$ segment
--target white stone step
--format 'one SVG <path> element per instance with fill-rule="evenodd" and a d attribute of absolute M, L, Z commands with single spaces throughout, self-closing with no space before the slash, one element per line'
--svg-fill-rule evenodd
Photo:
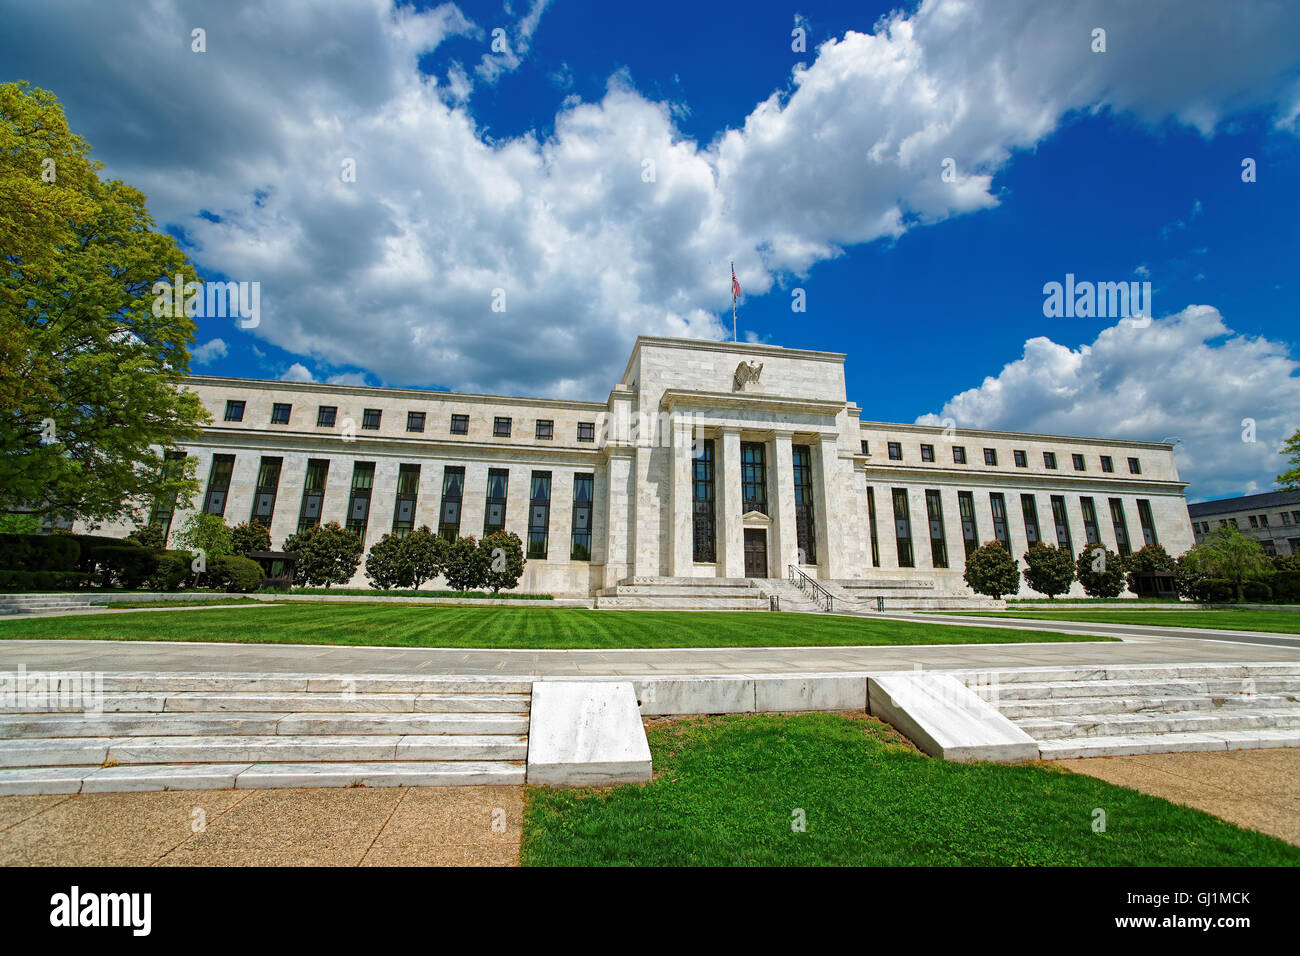
<path fill-rule="evenodd" d="M 1189 711 L 1202 711 L 1213 712 L 1238 708 L 1272 708 L 1283 707 L 1297 702 L 1296 696 L 1255 694 L 1251 695 L 1204 696 L 1152 696 L 1126 697 L 1115 695 L 1101 697 L 1053 698 L 1013 701 L 998 700 L 993 703 L 1000 712 L 1011 719 L 1080 715 L 1103 715 L 1121 713 L 1171 713 Z"/>
<path fill-rule="evenodd" d="M 757 588 L 741 586 L 722 586 L 699 584 L 701 585 L 619 585 L 613 588 L 602 589 L 599 596 L 606 597 L 720 597 L 729 598 L 756 596 L 760 593 Z"/>
<path fill-rule="evenodd" d="M 1162 735 L 1139 735 L 1058 739 L 1040 742 L 1040 755 L 1044 760 L 1200 751 L 1293 747 L 1300 747 L 1300 732 L 1275 731 L 1239 732 L 1224 731 L 1212 733 L 1173 733 Z"/>
<path fill-rule="evenodd" d="M 1256 678 L 1177 678 L 1161 680 L 1125 680 L 1063 681 L 1036 683 L 1010 682 L 1003 684 L 968 683 L 969 687 L 982 698 L 1000 702 L 1074 698 L 1186 696 L 1231 696 L 1249 693 L 1295 696 L 1300 693 L 1300 677 L 1260 677 Z"/>
<path fill-rule="evenodd" d="M 102 688 L 105 693 L 141 692 L 170 694 L 185 692 L 236 693 L 249 692 L 274 693 L 337 693 L 480 694 L 528 694 L 531 689 L 532 677 L 462 677 L 383 675 L 350 676 L 342 677 L 301 674 L 256 674 L 166 673 L 150 672 L 146 673 L 108 673 L 103 675 Z"/>
<path fill-rule="evenodd" d="M 526 734 L 529 718 L 524 714 L 466 713 L 346 713 L 136 713 L 0 715 L 0 739 L 47 737 L 189 736 L 232 735 L 242 736 L 320 734 L 333 735 Z"/>
<path fill-rule="evenodd" d="M 520 694 L 490 695 L 486 694 L 312 693 L 262 693 L 256 692 L 222 693 L 187 692 L 163 694 L 129 692 L 103 695 L 103 710 L 110 712 L 229 712 L 233 713 L 350 712 L 391 713 L 410 712 L 433 713 L 527 713 L 528 696 Z"/>
<path fill-rule="evenodd" d="M 596 609 L 654 609 L 677 610 L 724 610 L 765 611 L 769 607 L 766 598 L 756 595 L 752 597 L 736 598 L 708 597 L 618 597 L 598 596 L 595 600 Z"/>
<path fill-rule="evenodd" d="M 1288 730 L 1300 727 L 1300 707 L 1284 709 L 1235 709 L 1229 712 L 1206 713 L 1198 712 L 1138 714 L 1083 715 L 1049 718 L 1026 718 L 1012 721 L 1019 727 L 1040 742 L 1055 739 L 1083 737 L 1129 736 L 1151 734 L 1206 733 L 1225 731 Z"/>
<path fill-rule="evenodd" d="M 423 714 L 313 713 L 296 713 L 282 716 L 275 732 L 280 735 L 317 734 L 338 735 L 367 735 L 372 734 L 429 735 L 452 734 L 468 735 L 527 734 L 529 719 L 527 714 L 457 713 Z"/>
<path fill-rule="evenodd" d="M 1000 683 L 1032 683 L 1070 681 L 1124 680 L 1227 679 L 1292 676 L 1300 676 L 1300 662 L 1281 661 L 1277 662 L 1236 663 L 1150 664 L 1120 664 L 1106 666 L 998 668 L 985 670 L 965 669 L 951 672 L 960 678 L 987 681 L 994 678 Z"/>

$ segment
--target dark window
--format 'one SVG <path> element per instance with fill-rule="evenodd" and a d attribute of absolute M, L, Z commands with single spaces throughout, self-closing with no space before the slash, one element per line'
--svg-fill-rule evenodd
<path fill-rule="evenodd" d="M 1064 496 L 1051 496 L 1051 508 L 1056 531 L 1057 546 L 1073 556 L 1072 538 L 1070 532 Z"/>
<path fill-rule="evenodd" d="M 998 464 L 997 451 L 993 448 L 985 448 L 983 451 L 986 465 L 995 466 Z"/>
<path fill-rule="evenodd" d="M 173 492 L 168 496 L 164 495 L 155 500 L 150 523 L 161 527 L 165 547 L 172 523 L 179 492 Z M 169 477 L 178 477 L 184 474 L 184 462 L 188 453 L 181 451 L 166 451 L 164 457 L 164 473 Z"/>
<path fill-rule="evenodd" d="M 1121 556 L 1127 556 L 1132 552 L 1128 537 L 1126 518 L 1123 507 L 1122 500 L 1117 498 L 1110 498 L 1109 503 L 1118 551 Z"/>
<path fill-rule="evenodd" d="M 703 439 L 699 445 L 699 454 L 692 459 L 692 481 L 693 561 L 703 563 L 716 563 L 714 457 L 715 444 L 713 439 Z"/>
<path fill-rule="evenodd" d="M 876 509 L 875 505 L 874 488 L 868 485 L 867 492 L 868 514 L 873 567 L 880 567 L 880 556 L 878 542 Z"/>
<path fill-rule="evenodd" d="M 948 563 L 940 492 L 936 490 L 927 490 L 925 494 L 931 544 L 933 568 L 948 568 Z"/>
<path fill-rule="evenodd" d="M 1250 527 L 1254 528 L 1258 528 L 1258 518 L 1254 515 L 1250 515 L 1248 518 Z"/>
<path fill-rule="evenodd" d="M 973 501 L 973 494 L 969 492 L 958 492 L 959 512 L 962 528 L 964 550 L 967 557 L 978 548 L 979 544 Z"/>
<path fill-rule="evenodd" d="M 439 521 L 439 534 L 447 541 L 454 542 L 459 535 L 465 471 L 463 466 L 448 466 L 444 469 Z"/>
<path fill-rule="evenodd" d="M 1140 460 L 1135 457 L 1129 457 L 1128 462 L 1129 472 L 1132 474 L 1141 474 Z"/>
<path fill-rule="evenodd" d="M 451 434 L 468 434 L 468 415 L 460 414 L 451 414 L 450 431 Z"/>
<path fill-rule="evenodd" d="M 297 531 L 302 531 L 320 524 L 323 500 L 329 464 L 328 460 L 309 460 L 304 481 L 304 488 Z"/>
<path fill-rule="evenodd" d="M 914 563 L 911 540 L 910 514 L 907 490 L 895 488 L 892 492 L 892 501 L 896 533 L 896 540 L 898 559 L 899 567 L 914 567 Z"/>
<path fill-rule="evenodd" d="M 368 430 L 377 430 L 380 426 L 382 411 L 378 409 L 364 409 L 362 423 L 362 428 Z"/>
<path fill-rule="evenodd" d="M 1086 470 L 1084 455 L 1076 453 L 1072 454 L 1072 464 L 1075 471 L 1082 471 Z"/>
<path fill-rule="evenodd" d="M 1027 456 L 1025 451 L 1021 450 L 1013 450 L 1014 466 L 1022 468 L 1027 467 Z"/>
<path fill-rule="evenodd" d="M 253 508 L 250 521 L 269 529 L 273 515 L 282 463 L 282 457 L 262 457 L 256 480 Z"/>
<path fill-rule="evenodd" d="M 1041 541 L 1040 529 L 1038 519 L 1036 503 L 1036 497 L 1031 494 L 1021 494 L 1022 511 L 1029 548 Z"/>
<path fill-rule="evenodd" d="M 1085 497 L 1079 499 L 1084 524 L 1086 543 L 1099 543 L 1099 534 L 1097 518 L 1093 498 Z"/>
<path fill-rule="evenodd" d="M 1137 504 L 1138 513 L 1145 544 L 1150 545 L 1158 544 L 1151 508 L 1148 500 L 1138 499 Z"/>
<path fill-rule="evenodd" d="M 274 403 L 272 409 L 271 424 L 288 424 L 290 419 L 291 405 L 284 403 Z"/>
<path fill-rule="evenodd" d="M 1101 467 L 1102 473 L 1111 473 L 1114 471 L 1113 460 L 1111 456 L 1106 456 L 1100 456 Z"/>
<path fill-rule="evenodd" d="M 528 558 L 544 559 L 547 557 L 550 501 L 551 493 L 551 473 L 535 471 L 531 475 L 530 500 L 527 553 Z"/>
<path fill-rule="evenodd" d="M 920 444 L 920 450 L 921 460 L 924 462 L 933 462 L 935 459 L 934 446 L 930 444 Z"/>
<path fill-rule="evenodd" d="M 375 462 L 355 462 L 346 521 L 347 529 L 356 532 L 360 537 L 364 546 L 368 523 L 375 468 Z"/>
<path fill-rule="evenodd" d="M 1009 540 L 1004 496 L 1000 493 L 990 493 L 990 504 L 994 529 L 994 535 L 996 540 L 1009 548 Z"/>
<path fill-rule="evenodd" d="M 540 440 L 553 440 L 554 423 L 553 420 L 543 420 L 539 419 L 536 423 L 535 439 Z"/>
<path fill-rule="evenodd" d="M 1056 470 L 1057 464 L 1056 454 L 1053 452 L 1044 452 L 1043 454 L 1044 466 L 1048 469 Z"/>
<path fill-rule="evenodd" d="M 888 442 L 888 456 L 890 460 L 902 460 L 901 443 L 897 442 Z"/>
<path fill-rule="evenodd" d="M 488 473 L 484 527 L 484 535 L 504 529 L 506 514 L 508 482 L 508 471 L 504 469 L 490 469 Z"/>
<path fill-rule="evenodd" d="M 796 542 L 801 564 L 812 565 L 817 564 L 814 508 L 812 484 L 812 458 L 809 446 L 803 445 L 796 445 L 792 447 L 795 502 Z"/>
<path fill-rule="evenodd" d="M 572 527 L 570 560 L 589 561 L 591 556 L 591 532 L 594 486 L 594 474 L 575 474 L 574 480 Z"/>
<path fill-rule="evenodd" d="M 742 442 L 741 449 L 742 513 L 757 511 L 763 514 L 768 514 L 766 488 L 765 453 L 765 444 L 754 442 Z"/>
<path fill-rule="evenodd" d="M 210 473 L 208 487 L 205 497 L 203 511 L 211 514 L 224 515 L 227 495 L 229 488 L 234 461 L 234 455 L 213 455 Z"/>
<path fill-rule="evenodd" d="M 512 426 L 512 419 L 509 417 L 502 417 L 498 416 L 494 418 L 494 424 L 493 435 L 496 437 L 510 437 Z"/>
<path fill-rule="evenodd" d="M 408 414 L 406 431 L 410 432 L 424 432 L 425 428 L 426 413 L 410 411 Z"/>
<path fill-rule="evenodd" d="M 581 442 L 594 442 L 595 438 L 595 422 L 581 422 L 577 424 L 577 440 Z"/>
<path fill-rule="evenodd" d="M 953 446 L 953 459 L 955 464 L 966 464 L 967 462 L 966 449 L 962 446 Z"/>
<path fill-rule="evenodd" d="M 225 415 L 225 421 L 235 422 L 239 422 L 243 420 L 246 403 L 242 400 L 228 400 L 226 404 Z"/>
<path fill-rule="evenodd" d="M 337 406 L 319 406 L 318 410 L 317 427 L 332 427 L 336 424 Z"/>
<path fill-rule="evenodd" d="M 869 444 L 867 440 L 860 440 L 861 455 L 869 455 Z"/>
<path fill-rule="evenodd" d="M 399 469 L 392 530 L 394 535 L 403 537 L 410 533 L 414 527 L 416 506 L 421 468 L 420 464 L 400 464 Z"/>

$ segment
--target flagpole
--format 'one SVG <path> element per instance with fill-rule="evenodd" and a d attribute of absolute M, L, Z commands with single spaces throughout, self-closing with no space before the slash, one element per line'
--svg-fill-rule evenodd
<path fill-rule="evenodd" d="M 735 291 L 734 259 L 731 263 L 731 270 L 733 281 L 732 289 L 733 297 L 733 342 L 738 341 L 737 332 L 737 303 Z"/>

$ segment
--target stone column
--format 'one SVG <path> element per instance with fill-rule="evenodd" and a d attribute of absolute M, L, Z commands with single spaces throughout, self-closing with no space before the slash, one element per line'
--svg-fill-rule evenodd
<path fill-rule="evenodd" d="M 720 577 L 733 578 L 744 577 L 741 470 L 740 463 L 740 432 L 738 428 L 728 426 L 721 429 L 721 462 L 715 468 L 715 480 L 717 547 L 717 564 Z M 720 446 L 715 442 L 715 451 Z"/>
<path fill-rule="evenodd" d="M 693 556 L 692 429 L 689 420 L 684 421 L 675 416 L 672 420 L 671 474 L 670 479 L 671 535 L 669 569 L 669 576 L 688 576 L 692 574 Z"/>
<path fill-rule="evenodd" d="M 770 484 L 774 491 L 774 500 L 768 504 L 773 520 L 771 550 L 769 557 L 770 573 L 776 577 L 786 577 L 788 565 L 796 564 L 798 543 L 795 516 L 795 497 L 792 443 L 792 433 L 788 431 L 774 431 L 772 445 L 773 480 Z M 817 539 L 816 543 L 819 554 L 824 543 Z"/>
<path fill-rule="evenodd" d="M 841 513 L 844 509 L 839 478 L 838 435 L 820 435 L 818 442 L 811 449 L 813 459 L 815 528 L 818 539 L 818 564 L 821 572 L 819 576 L 832 579 L 846 577 L 839 536 L 831 526 L 830 517 Z"/>

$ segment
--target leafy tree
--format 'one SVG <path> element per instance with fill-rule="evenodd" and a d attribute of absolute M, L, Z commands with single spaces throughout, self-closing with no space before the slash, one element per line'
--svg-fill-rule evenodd
<path fill-rule="evenodd" d="M 1193 548 L 1176 558 L 1174 572 L 1176 589 L 1181 597 L 1196 601 L 1204 601 L 1208 599 L 1209 576 L 1204 570 L 1196 566 L 1197 562 L 1192 553 L 1197 549 Z"/>
<path fill-rule="evenodd" d="M 1125 562 L 1127 586 L 1136 593 L 1136 576 L 1150 574 L 1175 574 L 1177 567 L 1175 559 L 1159 544 L 1147 545 L 1130 555 Z"/>
<path fill-rule="evenodd" d="M 42 524 L 39 518 L 25 513 L 15 513 L 11 514 L 0 514 L 0 534 L 36 534 L 42 532 Z"/>
<path fill-rule="evenodd" d="M 411 569 L 412 588 L 419 589 L 425 581 L 434 580 L 443 570 L 444 559 L 448 544 L 444 539 L 432 531 L 428 525 L 422 525 L 409 533 L 403 540 L 403 546 L 407 551 Z"/>
<path fill-rule="evenodd" d="M 126 535 L 128 540 L 134 541 L 145 547 L 158 550 L 162 550 L 165 546 L 163 527 L 159 524 L 151 522 L 138 527 Z"/>
<path fill-rule="evenodd" d="M 1277 555 L 1272 557 L 1272 564 L 1275 571 L 1300 571 L 1300 550 L 1287 555 Z"/>
<path fill-rule="evenodd" d="M 481 539 L 480 550 L 485 553 L 488 569 L 485 583 L 495 595 L 502 589 L 510 590 L 517 586 L 525 565 L 522 542 L 519 536 L 513 532 L 497 531 Z"/>
<path fill-rule="evenodd" d="M 232 553 L 241 556 L 245 556 L 255 551 L 269 551 L 271 547 L 271 541 L 268 528 L 258 523 L 243 522 L 231 529 Z"/>
<path fill-rule="evenodd" d="M 284 550 L 296 556 L 295 578 L 309 586 L 345 584 L 353 577 L 361 560 L 363 546 L 360 536 L 355 532 L 345 529 L 335 521 L 329 524 L 310 527 L 291 536 L 285 541 Z"/>
<path fill-rule="evenodd" d="M 1020 584 L 1018 563 L 1012 556 L 1007 547 L 997 541 L 988 541 L 971 553 L 966 562 L 964 580 L 977 593 L 1000 599 L 1005 595 L 1018 593 Z"/>
<path fill-rule="evenodd" d="M 53 94 L 21 83 L 0 84 L 0 294 L 0 504 L 0 513 L 32 512 L 42 518 L 79 518 L 94 523 L 141 513 L 157 497 L 187 505 L 197 488 L 193 458 L 169 462 L 165 455 L 184 442 L 198 439 L 207 416 L 196 394 L 183 388 L 196 324 L 179 309 L 154 315 L 152 288 L 159 280 L 193 282 L 197 275 L 172 237 L 154 230 L 142 193 L 121 181 L 99 179 L 100 163 L 88 159 L 89 145 L 69 130 L 62 109 Z"/>
<path fill-rule="evenodd" d="M 489 553 L 482 550 L 473 536 L 459 538 L 447 546 L 444 557 L 444 573 L 448 586 L 457 591 L 466 591 L 483 587 L 487 584 L 490 567 L 491 557 Z"/>
<path fill-rule="evenodd" d="M 371 547 L 365 559 L 365 573 L 373 587 L 385 590 L 396 588 L 411 588 L 414 576 L 410 556 L 410 549 L 405 546 L 405 539 L 394 534 L 386 534 Z"/>
<path fill-rule="evenodd" d="M 202 552 L 203 563 L 195 569 L 194 585 L 198 585 L 199 577 L 213 561 L 232 552 L 231 533 L 222 516 L 204 512 L 193 512 L 185 520 L 176 537 L 178 545 L 192 552 Z"/>
<path fill-rule="evenodd" d="M 1119 596 L 1126 587 L 1125 566 L 1124 559 L 1115 552 L 1109 550 L 1099 543 L 1087 543 L 1079 553 L 1076 563 L 1076 576 L 1087 595 L 1093 597 L 1113 598 Z"/>
<path fill-rule="evenodd" d="M 1024 579 L 1031 589 L 1047 595 L 1051 600 L 1058 594 L 1066 593 L 1075 579 L 1075 570 L 1074 561 L 1069 553 L 1060 548 L 1045 545 L 1038 541 L 1023 556 L 1026 566 L 1023 572 Z"/>
<path fill-rule="evenodd" d="M 1272 570 L 1272 564 L 1258 541 L 1245 535 L 1233 525 L 1226 525 L 1218 528 L 1201 544 L 1189 550 L 1186 556 L 1186 562 L 1190 570 L 1203 574 L 1207 577 L 1227 580 L 1235 589 L 1238 602 L 1244 601 L 1244 587 L 1247 582 L 1263 577 Z"/>
<path fill-rule="evenodd" d="M 1286 456 L 1291 467 L 1277 476 L 1276 482 L 1280 489 L 1288 489 L 1293 490 L 1300 489 L 1300 428 L 1295 433 L 1285 441 L 1279 453 Z"/>

